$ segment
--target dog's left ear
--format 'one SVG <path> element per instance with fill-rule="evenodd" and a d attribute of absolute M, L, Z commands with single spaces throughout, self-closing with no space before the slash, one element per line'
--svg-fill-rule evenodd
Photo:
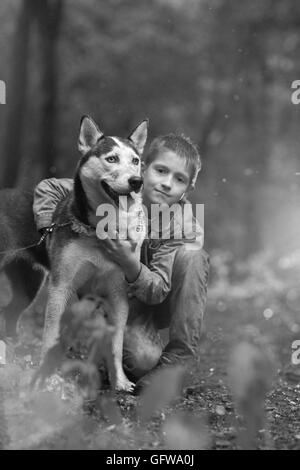
<path fill-rule="evenodd" d="M 104 134 L 100 130 L 96 124 L 90 116 L 84 115 L 81 119 L 80 130 L 79 134 L 78 147 L 79 151 L 83 154 L 86 154 L 97 142 Z"/>
<path fill-rule="evenodd" d="M 147 138 L 148 132 L 149 120 L 147 119 L 141 122 L 133 131 L 127 139 L 131 140 L 137 149 L 140 155 L 142 155 Z"/>

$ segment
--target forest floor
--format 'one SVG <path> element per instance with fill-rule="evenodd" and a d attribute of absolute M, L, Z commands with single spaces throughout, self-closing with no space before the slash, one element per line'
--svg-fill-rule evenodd
<path fill-rule="evenodd" d="M 172 375 L 159 377 L 158 383 L 170 391 L 162 397 L 155 387 L 140 397 L 124 394 L 112 395 L 107 392 L 101 392 L 95 402 L 82 403 L 81 399 L 63 400 L 56 393 L 28 392 L 28 384 L 34 369 L 32 362 L 34 350 L 15 357 L 14 362 L 0 368 L 0 449 L 203 449 L 237 449 L 251 447 L 262 449 L 300 449 L 300 365 L 293 365 L 291 361 L 293 341 L 300 340 L 299 313 L 294 307 L 298 302 L 299 291 L 289 289 L 284 297 L 280 294 L 269 303 L 257 301 L 259 295 L 237 298 L 220 295 L 220 290 L 213 289 L 207 305 L 205 328 L 199 359 L 184 377 L 179 396 L 177 386 L 181 379 L 181 370 L 174 370 Z M 255 345 L 247 357 L 241 358 L 246 349 L 238 349 L 233 360 L 232 351 L 240 342 Z M 265 346 L 270 352 L 270 356 L 259 353 Z M 269 356 L 272 371 L 267 370 L 268 361 Z M 259 409 L 259 402 L 262 395 L 263 408 Z M 244 411 L 249 422 L 240 415 Z M 246 337 L 256 339 L 252 343 Z"/>

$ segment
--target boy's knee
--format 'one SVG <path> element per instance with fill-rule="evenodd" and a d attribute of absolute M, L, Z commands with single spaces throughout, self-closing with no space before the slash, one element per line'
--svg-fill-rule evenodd
<path fill-rule="evenodd" d="M 138 379 L 144 375 L 157 364 L 162 352 L 162 344 L 156 337 L 154 342 L 153 338 L 142 335 L 142 331 L 132 331 L 125 336 L 123 355 L 124 368 L 126 372 Z"/>
<path fill-rule="evenodd" d="M 124 370 L 136 379 L 138 379 L 144 375 L 152 369 L 158 362 L 162 351 L 158 354 L 153 354 L 153 351 L 135 351 L 134 355 L 132 351 L 127 351 L 127 354 L 124 355 Z"/>
<path fill-rule="evenodd" d="M 176 277 L 176 273 L 180 276 L 187 273 L 190 275 L 197 275 L 201 277 L 206 284 L 208 279 L 209 267 L 209 256 L 204 249 L 190 250 L 189 244 L 181 246 L 176 254 L 173 273 Z"/>

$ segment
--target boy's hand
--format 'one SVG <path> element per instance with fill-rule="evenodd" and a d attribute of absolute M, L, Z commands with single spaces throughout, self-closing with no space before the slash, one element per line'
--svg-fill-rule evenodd
<path fill-rule="evenodd" d="M 120 239 L 117 231 L 112 235 L 112 238 L 106 238 L 101 240 L 101 244 L 111 259 L 119 265 L 123 269 L 127 282 L 134 282 L 137 278 L 139 274 L 141 269 L 141 265 L 140 261 L 136 258 L 135 251 L 136 243 L 128 239 Z"/>

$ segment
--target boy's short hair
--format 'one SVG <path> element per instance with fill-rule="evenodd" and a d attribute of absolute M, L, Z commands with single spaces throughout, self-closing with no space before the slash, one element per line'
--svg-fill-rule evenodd
<path fill-rule="evenodd" d="M 193 188 L 196 182 L 197 176 L 201 168 L 201 158 L 197 148 L 195 144 L 186 136 L 184 134 L 178 135 L 172 133 L 170 134 L 164 135 L 156 137 L 151 143 L 148 150 L 145 155 L 143 160 L 146 166 L 150 164 L 154 161 L 156 157 L 158 152 L 163 148 L 169 149 L 185 160 L 187 166 L 191 168 L 191 178 L 190 183 Z"/>

